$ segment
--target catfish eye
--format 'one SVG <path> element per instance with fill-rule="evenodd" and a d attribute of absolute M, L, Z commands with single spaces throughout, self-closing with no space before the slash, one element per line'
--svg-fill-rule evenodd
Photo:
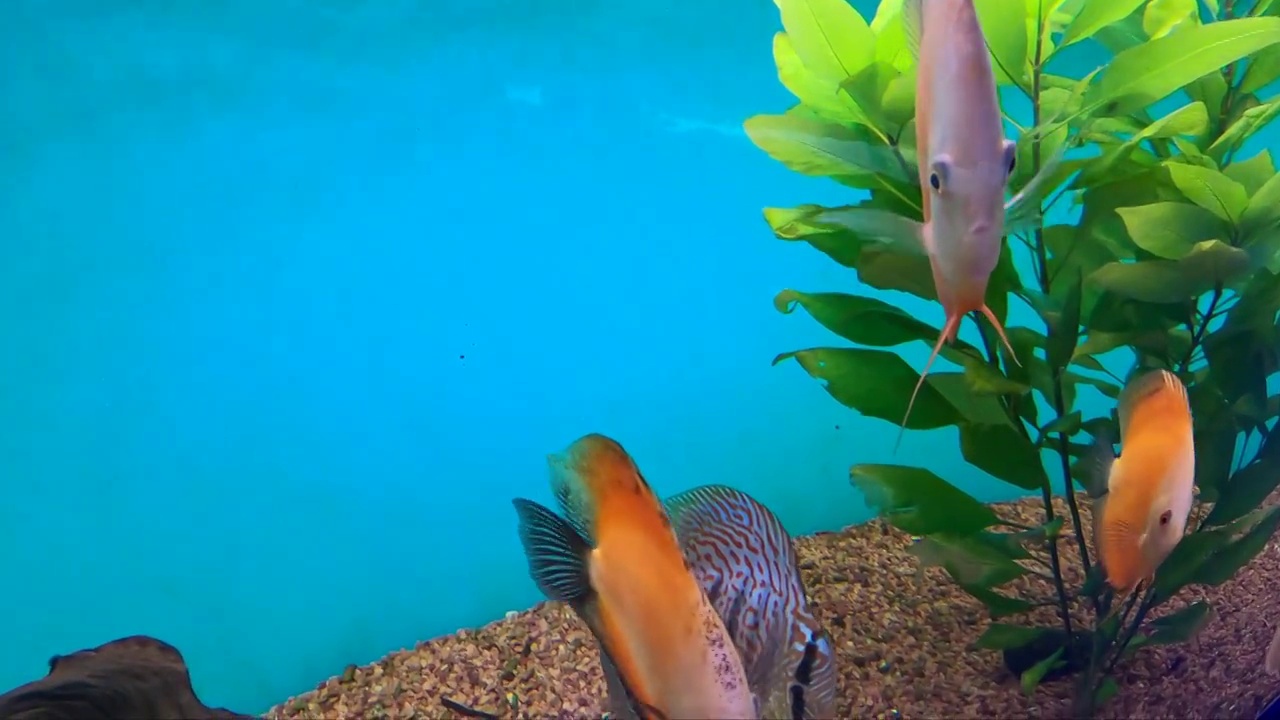
<path fill-rule="evenodd" d="M 930 174 L 930 184 L 932 188 L 936 191 L 940 190 L 941 184 L 940 178 L 936 172 Z"/>
<path fill-rule="evenodd" d="M 1166 510 L 1160 515 L 1159 520 L 1160 525 L 1163 526 L 1167 525 L 1171 521 L 1172 510 Z"/>

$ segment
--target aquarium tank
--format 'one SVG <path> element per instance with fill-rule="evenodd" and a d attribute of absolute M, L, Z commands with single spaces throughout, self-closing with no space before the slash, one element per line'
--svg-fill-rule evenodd
<path fill-rule="evenodd" d="M 1280 183 L 1273 154 L 1280 140 L 1280 3 L 1273 0 L 781 0 L 540 4 L 502 0 L 61 3 L 9 0 L 0 9 L 0 474 L 7 494 L 0 506 L 0 716 L 361 718 L 730 717 L 1258 717 L 1280 693 L 1280 555 L 1272 541 L 1280 522 Z"/>

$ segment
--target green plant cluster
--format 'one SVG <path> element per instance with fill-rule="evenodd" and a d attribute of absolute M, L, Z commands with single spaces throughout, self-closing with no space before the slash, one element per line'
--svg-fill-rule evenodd
<path fill-rule="evenodd" d="M 1112 670 L 1140 646 L 1186 642 L 1214 615 L 1207 601 L 1162 607 L 1189 585 L 1221 585 L 1263 549 L 1280 523 L 1280 508 L 1262 506 L 1280 481 L 1280 398 L 1267 395 L 1267 379 L 1278 369 L 1280 282 L 1280 179 L 1267 149 L 1240 160 L 1241 148 L 1280 113 L 1280 99 L 1259 94 L 1280 77 L 1280 1 L 1182 0 L 975 0 L 1019 152 L 1010 192 L 1026 192 L 1008 211 L 1008 238 L 985 300 L 1003 322 L 1013 297 L 1038 315 L 1037 326 L 1008 329 L 1019 362 L 1012 362 L 984 320 L 979 347 L 959 340 L 941 353 L 960 370 L 930 373 L 906 427 L 914 430 L 956 426 L 964 458 L 977 469 L 1043 497 L 1044 524 L 1020 526 L 928 470 L 902 465 L 856 465 L 851 481 L 891 524 L 919 538 L 913 550 L 925 562 L 941 565 L 961 588 L 985 604 L 994 620 L 976 646 L 1001 651 L 1030 694 L 1045 677 L 1077 674 L 1077 713 L 1090 715 L 1117 690 Z M 754 144 L 796 172 L 832 178 L 865 197 L 854 205 L 765 209 L 765 217 L 779 239 L 805 242 L 856 273 L 866 286 L 937 301 L 928 262 L 907 220 L 922 219 L 914 142 L 915 62 L 907 53 L 899 0 L 883 0 L 870 24 L 844 0 L 776 0 L 784 28 L 772 45 L 780 80 L 800 103 L 783 114 L 751 117 L 744 126 Z M 1119 437 L 1114 414 L 1084 418 L 1075 398 L 1083 385 L 1116 399 L 1126 380 L 1108 368 L 1118 357 L 1134 370 L 1165 367 L 1186 383 L 1194 416 L 1197 498 L 1187 533 L 1149 586 L 1125 598 L 1114 597 L 1090 556 L 1073 481 L 1084 483 L 1089 436 Z M 800 308 L 851 345 L 784 352 L 774 362 L 794 359 L 838 401 L 864 415 L 899 423 L 919 374 L 890 348 L 936 341 L 939 328 L 888 303 L 856 294 L 784 290 L 774 301 L 781 313 Z M 1030 573 L 1052 579 L 1053 592 L 1045 598 L 1011 592 L 1007 586 Z M 1056 607 L 1059 623 L 1047 628 L 1016 619 L 1044 606 Z M 1091 54 L 1108 56 L 1103 66 L 1079 78 L 1065 73 Z M 1067 572 L 1060 544 L 1076 543 L 1081 572 Z M 1029 105 L 1030 124 L 1020 126 L 1009 108 Z M 1064 497 L 1071 523 L 1055 513 L 1053 496 Z"/>

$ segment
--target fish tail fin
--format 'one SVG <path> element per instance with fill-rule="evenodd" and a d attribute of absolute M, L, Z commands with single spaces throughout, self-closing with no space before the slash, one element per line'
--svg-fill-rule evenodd
<path fill-rule="evenodd" d="M 591 547 L 572 525 L 549 509 L 533 501 L 517 497 L 513 501 L 519 520 L 519 536 L 528 562 L 530 576 L 548 599 L 567 603 L 574 607 L 581 607 L 593 593 L 589 580 L 588 561 Z"/>
<path fill-rule="evenodd" d="M 945 324 L 932 350 L 931 354 L 922 371 L 908 403 L 894 446 L 894 454 L 898 449 L 919 392 L 933 363 L 937 358 L 943 345 L 956 335 L 962 315 L 949 313 Z"/>
<path fill-rule="evenodd" d="M 992 310 L 984 303 L 980 308 L 981 313 L 986 317 L 996 331 L 1003 344 L 1009 352 L 1010 357 L 1017 366 L 1021 367 L 1021 364 L 1007 336 L 1005 329 Z"/>

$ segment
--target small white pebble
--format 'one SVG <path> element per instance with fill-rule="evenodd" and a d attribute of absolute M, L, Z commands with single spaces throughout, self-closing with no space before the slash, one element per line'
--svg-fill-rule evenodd
<path fill-rule="evenodd" d="M 507 611 L 505 614 L 505 618 L 509 620 L 518 617 L 519 613 L 518 611 Z"/>

